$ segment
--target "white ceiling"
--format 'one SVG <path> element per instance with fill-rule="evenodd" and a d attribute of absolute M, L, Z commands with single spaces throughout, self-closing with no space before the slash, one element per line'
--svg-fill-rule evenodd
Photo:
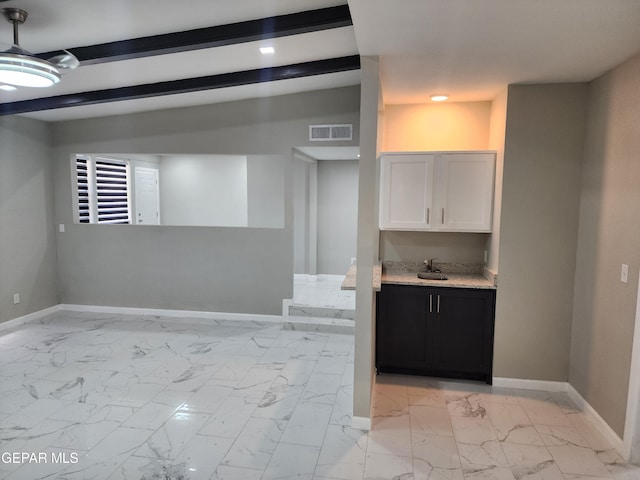
<path fill-rule="evenodd" d="M 263 41 L 81 67 L 65 73 L 62 82 L 51 89 L 25 89 L 14 92 L 0 92 L 0 103 L 167 80 L 193 77 L 351 55 L 380 55 L 384 103 L 427 103 L 430 93 L 447 92 L 452 101 L 492 100 L 509 83 L 588 81 L 640 51 L 640 0 L 348 0 L 354 26 L 274 39 L 276 54 L 271 57 L 260 56 L 257 49 Z M 170 0 L 57 0 L 53 2 L 38 0 L 0 0 L 0 7 L 18 7 L 29 11 L 29 19 L 20 29 L 21 46 L 33 52 L 41 52 L 192 29 L 340 5 L 344 0 L 191 0 L 178 6 Z M 179 107 L 359 84 L 359 72 L 353 71 L 313 77 L 214 90 L 36 112 L 26 115 L 51 121 Z M 2 19 L 0 23 L 0 50 L 11 44 L 11 25 Z"/>
<path fill-rule="evenodd" d="M 640 0 L 349 0 L 360 55 L 379 55 L 384 103 L 395 104 L 428 102 L 431 94 L 448 92 L 451 101 L 471 101 L 492 100 L 507 84 L 589 81 L 640 51 Z"/>

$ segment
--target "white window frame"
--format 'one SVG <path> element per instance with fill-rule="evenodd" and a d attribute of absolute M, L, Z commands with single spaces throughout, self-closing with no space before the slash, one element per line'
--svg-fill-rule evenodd
<path fill-rule="evenodd" d="M 73 191 L 73 215 L 74 223 L 107 224 L 131 224 L 132 213 L 131 170 L 130 161 L 126 159 L 115 158 L 96 155 L 79 154 L 73 156 L 71 160 L 72 166 L 71 170 Z M 98 169 L 97 165 L 102 162 L 124 167 L 124 172 L 125 176 L 124 181 L 126 188 L 126 202 L 124 206 L 126 210 L 126 219 L 122 214 L 112 218 L 100 218 L 100 201 L 101 196 L 98 184 Z M 82 221 L 80 214 L 80 193 L 78 177 L 77 160 L 82 160 L 86 161 L 87 169 L 87 181 L 89 216 L 88 221 Z M 122 205 L 118 210 L 123 210 Z M 106 198 L 109 195 L 102 195 Z"/>

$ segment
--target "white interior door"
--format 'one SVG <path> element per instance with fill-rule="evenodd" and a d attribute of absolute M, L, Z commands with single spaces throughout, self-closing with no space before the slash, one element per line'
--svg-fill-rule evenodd
<path fill-rule="evenodd" d="M 160 224 L 159 195 L 159 173 L 158 169 L 143 167 L 135 167 L 135 184 L 136 193 L 135 195 L 136 205 L 135 224 L 156 225 Z"/>

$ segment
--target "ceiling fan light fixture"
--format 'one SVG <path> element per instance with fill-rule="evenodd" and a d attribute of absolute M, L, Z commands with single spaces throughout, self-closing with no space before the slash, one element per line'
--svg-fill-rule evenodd
<path fill-rule="evenodd" d="M 69 69 L 76 68 L 79 62 L 75 56 L 68 52 L 48 60 L 41 59 L 19 46 L 18 27 L 25 22 L 28 16 L 27 12 L 18 8 L 2 8 L 0 12 L 13 27 L 13 45 L 7 50 L 0 52 L 0 83 L 24 87 L 49 87 L 58 83 L 61 78 L 58 68 Z"/>
<path fill-rule="evenodd" d="M 33 57 L 7 52 L 0 52 L 0 83 L 18 86 L 31 87 L 49 87 L 59 82 L 61 77 L 57 68 L 49 62 Z"/>

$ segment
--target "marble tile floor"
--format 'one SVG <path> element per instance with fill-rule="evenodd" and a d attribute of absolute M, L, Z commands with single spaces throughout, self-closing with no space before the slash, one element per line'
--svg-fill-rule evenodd
<path fill-rule="evenodd" d="M 422 377 L 378 376 L 373 401 L 373 429 L 369 433 L 351 428 L 354 344 L 352 335 L 290 331 L 274 323 L 191 320 L 68 312 L 60 312 L 43 320 L 0 332 L 0 479 L 210 479 L 214 480 L 333 479 L 420 479 L 443 480 L 493 479 L 562 480 L 640 479 L 640 471 L 625 464 L 564 395 L 493 388 L 482 384 L 446 382 Z"/>
<path fill-rule="evenodd" d="M 625 464 L 623 459 L 565 393 L 522 390 L 494 387 L 479 383 L 448 381 L 419 377 L 382 375 L 377 377 L 373 403 L 373 423 L 366 448 L 365 478 L 383 478 L 427 480 L 612 480 L 640 480 L 640 467 Z"/>
<path fill-rule="evenodd" d="M 295 274 L 294 279 L 294 289 L 293 298 L 288 308 L 288 315 L 295 317 L 320 317 L 353 320 L 355 316 L 355 290 L 340 290 L 345 275 L 329 275 L 325 274 L 313 275 Z"/>

